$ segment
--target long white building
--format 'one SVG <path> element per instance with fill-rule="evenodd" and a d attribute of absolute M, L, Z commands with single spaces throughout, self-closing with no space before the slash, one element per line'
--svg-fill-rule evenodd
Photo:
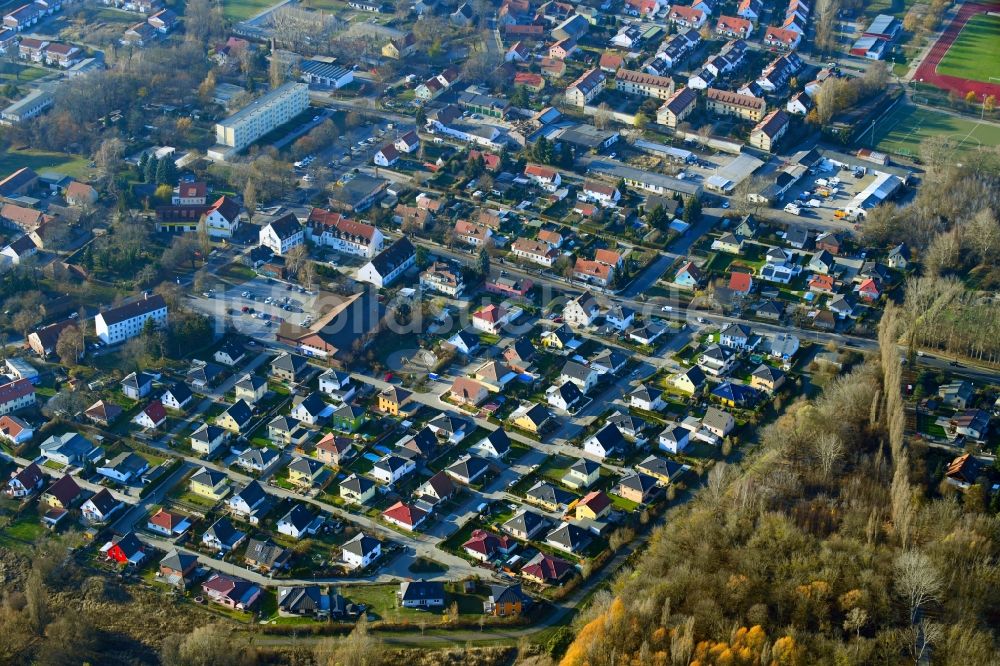
<path fill-rule="evenodd" d="M 105 344 L 113 344 L 125 341 L 137 336 L 142 332 L 147 320 L 152 319 L 157 327 L 167 326 L 168 309 L 163 297 L 158 294 L 154 294 L 134 302 L 119 306 L 98 314 L 95 318 L 95 333 Z"/>
<path fill-rule="evenodd" d="M 294 118 L 305 110 L 309 104 L 308 84 L 291 82 L 283 85 L 255 100 L 244 108 L 228 118 L 216 124 L 216 140 L 219 145 L 231 148 L 231 152 L 242 150 L 264 135 Z"/>

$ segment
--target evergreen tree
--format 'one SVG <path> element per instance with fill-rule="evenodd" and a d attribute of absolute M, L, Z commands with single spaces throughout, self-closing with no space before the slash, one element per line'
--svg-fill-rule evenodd
<path fill-rule="evenodd" d="M 139 177 L 145 179 L 146 170 L 149 160 L 149 153 L 144 152 L 141 157 L 138 163 L 138 171 Z"/>
<path fill-rule="evenodd" d="M 154 157 L 150 157 L 144 167 L 144 181 L 147 183 L 151 183 L 155 182 L 159 160 Z"/>
<path fill-rule="evenodd" d="M 562 145 L 559 151 L 558 156 L 557 165 L 564 169 L 572 169 L 574 165 L 574 156 L 572 151 L 569 147 Z"/>
<path fill-rule="evenodd" d="M 687 198 L 684 203 L 684 209 L 682 217 L 683 221 L 689 224 L 694 224 L 700 219 L 702 206 L 699 198 L 693 196 Z"/>
<path fill-rule="evenodd" d="M 488 276 L 490 272 L 491 260 L 489 254 L 484 246 L 479 252 L 478 261 L 478 268 L 480 275 L 484 278 Z"/>
<path fill-rule="evenodd" d="M 162 159 L 158 161 L 155 177 L 155 181 L 158 186 L 164 184 L 173 186 L 177 179 L 176 168 L 172 159 L 168 155 Z"/>
<path fill-rule="evenodd" d="M 664 208 L 662 205 L 656 205 L 647 217 L 647 222 L 652 228 L 663 229 L 668 222 L 668 217 Z"/>

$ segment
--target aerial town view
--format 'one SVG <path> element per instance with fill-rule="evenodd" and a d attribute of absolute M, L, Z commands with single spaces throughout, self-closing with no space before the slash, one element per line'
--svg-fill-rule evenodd
<path fill-rule="evenodd" d="M 89 666 L 625 666 L 1000 665 L 1000 2 L 933 0 L 296 0 L 3 0 L 0 59 L 0 665 Z"/>

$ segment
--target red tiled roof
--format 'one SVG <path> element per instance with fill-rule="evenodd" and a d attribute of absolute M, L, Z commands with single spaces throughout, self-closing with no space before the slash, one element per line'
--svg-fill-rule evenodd
<path fill-rule="evenodd" d="M 371 241 L 375 232 L 375 227 L 371 225 L 353 220 L 345 217 L 341 214 L 317 208 L 313 208 L 307 221 L 315 226 L 320 225 L 334 228 L 342 233 L 363 238 L 368 241 Z"/>
<path fill-rule="evenodd" d="M 158 398 L 149 403 L 143 411 L 154 423 L 159 423 L 166 418 L 166 412 L 162 403 Z"/>
<path fill-rule="evenodd" d="M 552 581 L 559 580 L 569 572 L 572 567 L 565 561 L 561 559 L 544 553 L 542 557 L 538 562 L 525 566 L 522 570 L 522 574 L 529 575 L 540 580 L 547 581 Z"/>
<path fill-rule="evenodd" d="M 511 539 L 507 536 L 498 536 L 481 529 L 477 529 L 472 532 L 470 539 L 463 544 L 463 548 L 477 552 L 489 557 L 498 550 L 507 550 L 512 543 Z"/>
<path fill-rule="evenodd" d="M 195 182 L 191 183 L 181 183 L 178 187 L 178 196 L 184 198 L 198 198 L 206 196 L 207 188 L 206 184 L 203 182 Z"/>
<path fill-rule="evenodd" d="M 595 251 L 595 260 L 601 263 L 613 266 L 617 266 L 622 258 L 619 253 L 608 249 L 599 249 Z"/>
<path fill-rule="evenodd" d="M 796 31 L 771 26 L 767 28 L 765 35 L 765 42 L 779 42 L 788 45 L 796 43 L 800 36 Z"/>
<path fill-rule="evenodd" d="M 525 175 L 532 176 L 548 180 L 553 180 L 555 177 L 557 172 L 553 169 L 546 166 L 535 164 L 527 164 L 524 171 Z"/>
<path fill-rule="evenodd" d="M 544 85 L 544 80 L 540 74 L 529 72 L 516 72 L 514 79 L 514 85 L 522 85 L 534 87 L 538 87 Z"/>
<path fill-rule="evenodd" d="M 0 387 L 0 404 L 4 404 L 21 398 L 35 392 L 34 386 L 29 379 L 19 379 L 8 383 Z"/>
<path fill-rule="evenodd" d="M 505 313 L 502 307 L 491 304 L 476 311 L 473 315 L 474 318 L 480 319 L 494 324 L 500 321 Z"/>
<path fill-rule="evenodd" d="M 21 421 L 9 415 L 0 416 L 0 433 L 2 433 L 13 439 L 17 437 L 22 432 L 25 427 Z"/>
<path fill-rule="evenodd" d="M 183 515 L 173 514 L 161 508 L 156 514 L 149 519 L 149 522 L 166 530 L 171 531 L 178 525 L 186 519 Z"/>
<path fill-rule="evenodd" d="M 729 287 L 730 289 L 738 292 L 745 293 L 749 292 L 752 282 L 751 274 L 740 272 L 732 272 Z"/>
<path fill-rule="evenodd" d="M 595 277 L 605 281 L 611 278 L 611 267 L 605 264 L 595 261 L 579 258 L 577 258 L 574 268 L 575 272 L 586 275 Z"/>
<path fill-rule="evenodd" d="M 704 12 L 689 6 L 676 5 L 671 8 L 670 15 L 670 19 L 678 18 L 692 23 L 697 21 L 704 17 Z"/>
<path fill-rule="evenodd" d="M 606 52 L 601 55 L 599 63 L 599 67 L 606 69 L 616 69 L 622 66 L 624 59 L 620 54 L 611 52 Z"/>
<path fill-rule="evenodd" d="M 427 514 L 422 510 L 416 507 L 405 504 L 401 501 L 398 502 L 384 511 L 382 516 L 410 526 L 413 526 L 420 522 Z"/>
<path fill-rule="evenodd" d="M 611 499 L 602 491 L 592 491 L 581 499 L 578 506 L 586 506 L 591 509 L 594 513 L 599 514 L 611 505 Z"/>
<path fill-rule="evenodd" d="M 745 34 L 749 34 L 752 29 L 752 24 L 749 20 L 737 17 L 727 16 L 720 16 L 715 29 Z"/>

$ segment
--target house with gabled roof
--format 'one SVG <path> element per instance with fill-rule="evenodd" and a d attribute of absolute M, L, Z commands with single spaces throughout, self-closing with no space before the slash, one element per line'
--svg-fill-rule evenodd
<path fill-rule="evenodd" d="M 636 471 L 655 478 L 661 486 L 667 486 L 684 471 L 684 465 L 675 461 L 651 455 L 636 465 Z"/>
<path fill-rule="evenodd" d="M 139 411 L 133 419 L 133 423 L 146 430 L 157 429 L 165 423 L 167 415 L 164 407 L 159 398 L 151 401 L 143 408 Z"/>
<path fill-rule="evenodd" d="M 258 586 L 243 579 L 219 573 L 213 573 L 202 585 L 202 590 L 206 597 L 215 603 L 231 608 L 244 611 L 252 609 L 258 602 L 263 592 Z"/>
<path fill-rule="evenodd" d="M 374 498 L 376 491 L 376 484 L 366 477 L 360 476 L 353 473 L 339 484 L 339 495 L 349 502 L 360 504 L 364 504 Z"/>
<path fill-rule="evenodd" d="M 474 529 L 468 540 L 462 546 L 463 550 L 471 557 L 482 562 L 489 562 L 499 557 L 506 557 L 518 548 L 518 544 L 506 535 L 497 535 L 482 529 Z"/>
<path fill-rule="evenodd" d="M 250 539 L 247 544 L 243 559 L 246 564 L 263 572 L 270 572 L 288 568 L 293 554 L 284 548 L 265 538 L 266 539 Z"/>
<path fill-rule="evenodd" d="M 505 532 L 518 539 L 525 541 L 531 540 L 549 527 L 550 523 L 548 519 L 542 515 L 530 509 L 522 509 L 503 524 L 501 529 Z"/>
<path fill-rule="evenodd" d="M 575 489 L 582 488 L 588 488 L 598 481 L 600 477 L 601 464 L 585 458 L 580 458 L 574 463 L 570 467 L 561 479 L 562 484 Z"/>
<path fill-rule="evenodd" d="M 413 504 L 408 504 L 398 500 L 397 502 L 382 512 L 382 518 L 387 521 L 407 531 L 415 531 L 426 519 L 429 514 L 422 509 Z"/>
<path fill-rule="evenodd" d="M 525 579 L 541 585 L 552 585 L 560 583 L 573 574 L 574 567 L 561 558 L 545 553 L 540 553 L 523 567 L 520 573 Z"/>
<path fill-rule="evenodd" d="M 201 543 L 206 547 L 213 550 L 223 552 L 229 552 L 237 548 L 246 538 L 246 534 L 235 528 L 230 520 L 226 517 L 221 517 L 214 524 L 210 526 L 202 536 Z"/>
<path fill-rule="evenodd" d="M 145 551 L 145 546 L 138 538 L 134 531 L 130 531 L 122 535 L 115 536 L 100 549 L 107 559 L 121 565 L 132 566 L 137 566 L 142 563 L 146 556 Z"/>
<path fill-rule="evenodd" d="M 460 483 L 467 485 L 476 483 L 490 468 L 489 463 L 484 459 L 474 455 L 466 455 L 461 458 L 444 470 L 447 474 Z"/>
<path fill-rule="evenodd" d="M 177 537 L 186 533 L 192 526 L 191 520 L 187 516 L 169 511 L 162 508 L 148 518 L 146 526 L 147 529 L 169 538 Z"/>
<path fill-rule="evenodd" d="M 628 442 L 615 425 L 609 423 L 585 440 L 583 448 L 585 452 L 600 459 L 611 457 L 621 457 L 628 448 Z"/>
<path fill-rule="evenodd" d="M 220 415 L 216 418 L 215 423 L 219 426 L 229 431 L 238 435 L 243 433 L 244 429 L 250 424 L 253 418 L 253 410 L 246 402 L 241 399 L 231 405 Z"/>
<path fill-rule="evenodd" d="M 574 554 L 580 552 L 590 544 L 592 537 L 589 531 L 572 523 L 567 522 L 560 525 L 546 535 L 545 543 L 553 548 Z"/>
<path fill-rule="evenodd" d="M 342 549 L 342 560 L 350 570 L 365 569 L 381 556 L 381 543 L 376 539 L 360 531 L 355 537 L 343 544 Z"/>
<path fill-rule="evenodd" d="M 252 525 L 257 525 L 263 517 L 267 514 L 271 507 L 270 499 L 263 487 L 255 480 L 249 482 L 246 486 L 232 495 L 226 502 L 226 507 L 232 515 L 248 522 Z"/>
<path fill-rule="evenodd" d="M 511 448 L 511 440 L 505 431 L 501 428 L 497 428 L 471 447 L 470 451 L 482 457 L 498 460 L 504 460 L 509 453 Z"/>
<path fill-rule="evenodd" d="M 81 499 L 83 491 L 72 476 L 66 475 L 54 481 L 52 485 L 48 487 L 41 497 L 41 503 L 52 508 L 63 509 L 69 509 Z"/>
<path fill-rule="evenodd" d="M 81 514 L 86 522 L 96 524 L 103 524 L 107 522 L 111 516 L 119 510 L 124 505 L 107 488 L 103 488 L 86 500 L 81 506 Z"/>
<path fill-rule="evenodd" d="M 657 479 L 641 472 L 637 472 L 626 476 L 620 480 L 615 490 L 615 494 L 628 500 L 641 504 L 646 504 L 659 490 Z"/>

